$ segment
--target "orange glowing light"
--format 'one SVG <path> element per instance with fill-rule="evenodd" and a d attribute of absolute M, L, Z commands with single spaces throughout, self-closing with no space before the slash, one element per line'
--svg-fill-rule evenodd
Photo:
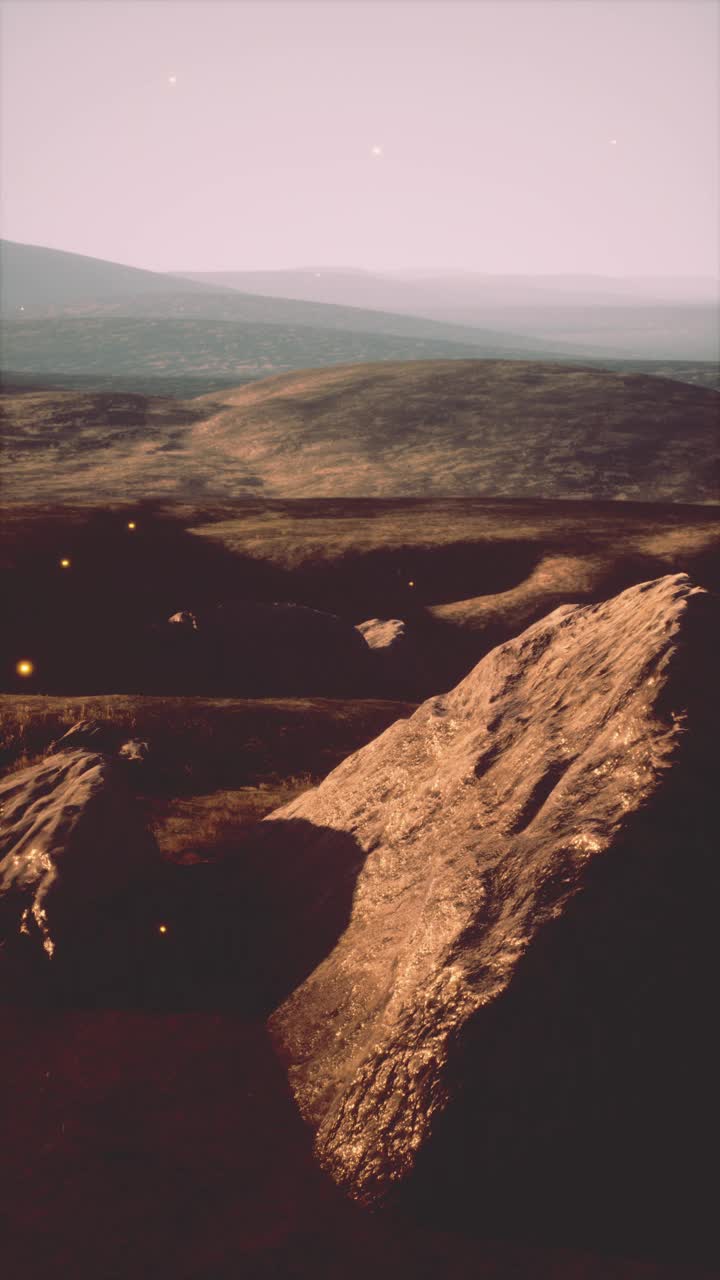
<path fill-rule="evenodd" d="M 131 531 L 135 530 L 137 526 L 135 521 L 129 521 L 127 524 L 127 529 Z"/>
<path fill-rule="evenodd" d="M 63 569 L 67 569 L 71 566 L 71 562 L 69 558 L 64 558 L 60 560 L 60 565 Z"/>
<path fill-rule="evenodd" d="M 415 584 L 414 580 L 409 580 L 408 585 L 411 589 L 412 588 L 416 585 Z"/>
<path fill-rule="evenodd" d="M 34 666 L 32 662 L 28 660 L 22 660 L 17 663 L 16 670 L 20 676 L 27 677 L 33 674 L 34 670 Z"/>
<path fill-rule="evenodd" d="M 158 930 L 160 934 L 165 934 L 168 932 L 168 928 L 166 924 L 161 924 L 158 926 Z"/>

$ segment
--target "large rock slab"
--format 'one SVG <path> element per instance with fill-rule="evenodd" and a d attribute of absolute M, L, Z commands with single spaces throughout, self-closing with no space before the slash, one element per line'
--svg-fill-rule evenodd
<path fill-rule="evenodd" d="M 0 939 L 7 952 L 14 952 L 20 938 L 32 952 L 40 949 L 57 963 L 76 950 L 82 938 L 103 936 L 108 941 L 108 917 L 102 913 L 122 896 L 157 871 L 161 861 L 155 843 L 147 833 L 128 776 L 143 758 L 142 743 L 122 743 L 119 736 L 82 721 L 52 747 L 45 759 L 0 781 Z"/>
<path fill-rule="evenodd" d="M 605 604 L 560 608 L 487 656 L 451 693 L 431 699 L 340 765 L 320 786 L 264 820 L 299 820 L 351 836 L 364 853 L 348 924 L 328 956 L 273 1014 L 269 1024 L 301 1112 L 315 1131 L 320 1162 L 351 1195 L 368 1203 L 419 1195 L 429 1207 L 465 1197 L 476 1217 L 490 1212 L 492 1223 L 554 1213 L 623 1216 L 619 1190 L 632 1167 L 632 1214 L 648 1187 L 690 1185 L 688 1166 L 678 1161 L 691 1111 L 702 1112 L 708 1133 L 716 1132 L 709 1050 L 702 1031 L 718 968 L 714 948 L 702 937 L 719 879 L 707 823 L 713 800 L 712 644 L 718 639 L 713 600 L 681 574 L 633 587 Z M 690 1074 L 694 1091 L 675 1092 Z M 672 1048 L 693 1036 L 692 1052 Z"/>
<path fill-rule="evenodd" d="M 407 633 L 405 621 L 398 619 L 384 619 L 372 618 L 358 624 L 356 629 L 362 634 L 368 646 L 373 650 L 381 652 L 387 652 L 403 648 L 407 642 Z"/>

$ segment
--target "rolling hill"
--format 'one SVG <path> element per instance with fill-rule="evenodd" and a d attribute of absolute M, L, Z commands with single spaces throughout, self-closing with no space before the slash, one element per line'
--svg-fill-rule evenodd
<path fill-rule="evenodd" d="M 5 383 L 31 376 L 37 385 L 51 385 L 58 377 L 67 384 L 101 384 L 111 380 L 125 389 L 152 392 L 159 381 L 169 389 L 176 384 L 190 394 L 306 367 L 391 360 L 433 359 L 466 359 L 482 353 L 511 358 L 519 353 L 510 348 L 489 348 L 487 353 L 477 345 L 374 332 L 271 323 L 222 320 L 204 316 L 128 316 L 110 311 L 109 315 L 96 312 L 83 316 L 33 317 L 5 324 L 2 336 L 2 358 Z"/>
<path fill-rule="evenodd" d="M 101 502 L 158 498 L 313 497 L 468 496 L 717 503 L 718 393 L 645 375 L 518 361 L 468 360 L 417 361 L 304 370 L 183 402 L 144 397 L 65 392 L 21 392 L 5 395 L 5 502 Z"/>
<path fill-rule="evenodd" d="M 0 312 L 11 315 L 35 307 L 64 307 L 80 302 L 111 300 L 154 294 L 166 295 L 175 292 L 206 294 L 220 290 L 220 286 L 179 281 L 165 275 L 75 253 L 2 239 L 0 243 Z"/>

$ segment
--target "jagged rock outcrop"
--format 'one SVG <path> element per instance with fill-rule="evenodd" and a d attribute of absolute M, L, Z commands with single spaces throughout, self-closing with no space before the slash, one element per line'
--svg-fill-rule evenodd
<path fill-rule="evenodd" d="M 41 949 L 60 963 L 81 944 L 81 938 L 107 932 L 108 922 L 102 911 L 132 887 L 158 870 L 159 856 L 156 845 L 145 829 L 128 780 L 128 771 L 137 770 L 145 754 L 145 744 L 119 741 L 112 730 L 82 721 L 55 743 L 42 761 L 0 780 L 0 939 L 11 953 L 21 937 L 32 952 Z"/>
<path fill-rule="evenodd" d="M 708 825 L 714 800 L 713 644 L 718 643 L 715 601 L 681 574 L 633 587 L 605 604 L 561 607 L 483 659 L 453 691 L 431 699 L 340 765 L 322 784 L 264 820 L 301 821 L 351 836 L 363 851 L 349 922 L 326 958 L 274 1013 L 269 1023 L 301 1112 L 316 1131 L 316 1154 L 338 1183 L 363 1202 L 418 1200 L 453 1213 L 461 1200 L 474 1221 L 545 1224 L 557 1213 L 594 1231 L 595 1218 L 618 1225 L 625 1212 L 639 1231 L 644 1209 L 655 1220 L 693 1184 L 685 1207 L 700 1214 L 699 1169 L 689 1170 L 684 1138 L 689 1124 L 698 1151 L 700 1129 L 717 1140 L 716 1057 L 705 1032 L 718 974 L 711 920 L 720 879 Z"/>

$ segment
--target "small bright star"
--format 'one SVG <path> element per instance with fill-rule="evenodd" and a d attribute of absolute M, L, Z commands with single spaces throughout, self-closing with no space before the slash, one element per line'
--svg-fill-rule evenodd
<path fill-rule="evenodd" d="M 34 667 L 32 662 L 28 660 L 22 660 L 17 663 L 16 670 L 19 675 L 25 677 L 32 675 L 34 670 Z"/>
<path fill-rule="evenodd" d="M 63 569 L 67 569 L 71 566 L 71 562 L 69 558 L 64 558 L 60 560 L 60 565 Z"/>
<path fill-rule="evenodd" d="M 137 526 L 135 521 L 129 521 L 127 524 L 127 529 L 131 531 L 135 530 Z"/>
<path fill-rule="evenodd" d="M 165 935 L 168 931 L 168 927 L 164 924 L 159 924 L 158 929 L 159 933 Z"/>

